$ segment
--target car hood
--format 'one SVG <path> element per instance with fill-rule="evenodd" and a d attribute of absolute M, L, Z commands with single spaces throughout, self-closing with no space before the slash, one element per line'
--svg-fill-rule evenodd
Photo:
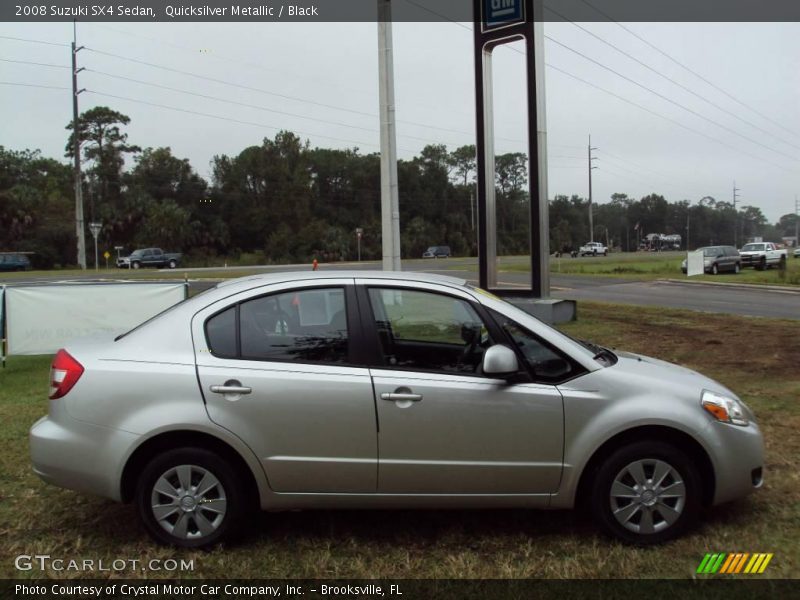
<path fill-rule="evenodd" d="M 698 400 L 700 391 L 706 389 L 739 399 L 732 391 L 716 381 L 694 370 L 659 359 L 643 355 L 622 351 L 614 351 L 618 358 L 617 364 L 608 368 L 616 369 L 637 378 L 645 378 L 651 381 L 658 380 L 663 381 L 665 386 L 684 388 L 688 391 L 697 390 Z"/>

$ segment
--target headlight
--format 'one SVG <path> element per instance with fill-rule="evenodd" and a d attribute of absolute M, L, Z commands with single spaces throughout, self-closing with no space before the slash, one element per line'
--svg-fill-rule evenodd
<path fill-rule="evenodd" d="M 737 400 L 708 390 L 703 390 L 701 397 L 701 404 L 703 408 L 717 420 L 723 422 L 741 426 L 745 426 L 749 424 L 743 407 Z"/>
<path fill-rule="evenodd" d="M 712 263 L 713 262 L 712 259 L 707 258 L 705 259 L 704 260 L 704 265 L 708 265 Z"/>

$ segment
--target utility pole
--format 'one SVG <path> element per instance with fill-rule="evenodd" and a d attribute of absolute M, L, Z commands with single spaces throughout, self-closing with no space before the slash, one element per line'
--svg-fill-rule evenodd
<path fill-rule="evenodd" d="M 799 233 L 800 227 L 800 202 L 797 195 L 795 195 L 795 248 L 800 247 L 800 237 Z"/>
<path fill-rule="evenodd" d="M 391 0 L 377 0 L 378 6 L 379 95 L 380 111 L 380 148 L 382 227 L 382 242 L 383 270 L 401 271 L 400 256 L 399 206 L 397 163 L 395 111 L 391 9 Z"/>
<path fill-rule="evenodd" d="M 78 90 L 77 83 L 77 75 L 84 68 L 78 69 L 77 64 L 77 54 L 84 46 L 77 47 L 76 36 L 76 26 L 73 22 L 73 33 L 74 37 L 71 47 L 72 79 L 73 129 L 74 177 L 77 248 L 77 263 L 81 269 L 86 269 L 85 229 L 84 224 L 82 189 L 82 182 L 80 153 L 78 96 L 83 90 Z"/>
<path fill-rule="evenodd" d="M 592 185 L 592 170 L 598 168 L 592 165 L 592 161 L 598 159 L 592 156 L 592 151 L 599 149 L 591 146 L 591 135 L 589 135 L 588 154 L 588 172 L 589 194 L 589 218 L 590 238 L 590 242 L 594 242 L 593 217 Z"/>
<path fill-rule="evenodd" d="M 734 179 L 733 186 L 733 197 L 734 219 L 734 247 L 738 247 L 738 221 L 737 200 L 740 196 L 738 193 L 740 189 L 736 187 L 735 181 Z"/>

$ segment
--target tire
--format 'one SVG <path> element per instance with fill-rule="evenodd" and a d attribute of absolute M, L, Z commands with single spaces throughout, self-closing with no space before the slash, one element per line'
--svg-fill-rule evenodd
<path fill-rule="evenodd" d="M 605 533 L 628 543 L 642 546 L 659 544 L 678 537 L 695 523 L 700 512 L 702 490 L 699 473 L 693 461 L 682 452 L 670 444 L 658 441 L 641 441 L 622 447 L 614 452 L 605 460 L 594 478 L 591 493 L 591 510 L 596 523 Z"/>
<path fill-rule="evenodd" d="M 717 263 L 712 264 L 712 268 L 711 273 L 714 275 L 718 275 L 719 271 Z"/>
<path fill-rule="evenodd" d="M 603 255 L 607 257 L 608 253 L 607 249 L 606 251 L 604 251 Z"/>
<path fill-rule="evenodd" d="M 741 270 L 741 266 L 739 262 L 736 262 L 734 268 L 734 272 L 735 274 L 739 274 Z"/>
<path fill-rule="evenodd" d="M 130 268 L 135 269 L 139 269 L 141 266 L 139 262 L 132 262 L 130 266 Z"/>
<path fill-rule="evenodd" d="M 194 447 L 183 447 L 164 452 L 156 456 L 146 465 L 139 478 L 136 493 L 136 502 L 139 515 L 149 534 L 159 543 L 186 548 L 197 548 L 210 546 L 239 534 L 251 511 L 252 503 L 248 503 L 244 486 L 233 465 L 211 451 Z M 167 494 L 160 494 L 157 489 L 175 493 L 174 501 Z M 161 520 L 156 517 L 154 506 L 162 507 L 160 511 Z M 190 493 L 185 495 L 184 484 Z M 200 484 L 206 481 L 202 490 Z M 182 482 L 180 478 L 189 478 Z"/>
<path fill-rule="evenodd" d="M 765 257 L 761 257 L 757 267 L 758 270 L 766 270 L 767 266 Z"/>
<path fill-rule="evenodd" d="M 593 250 L 592 254 L 595 258 L 597 255 L 597 251 L 595 250 Z"/>
<path fill-rule="evenodd" d="M 173 259 L 171 259 L 168 263 L 168 267 L 171 269 L 173 269 L 177 267 L 177 262 Z"/>

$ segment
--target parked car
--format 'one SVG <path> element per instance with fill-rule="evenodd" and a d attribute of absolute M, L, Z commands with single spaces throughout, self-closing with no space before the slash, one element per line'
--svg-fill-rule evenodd
<path fill-rule="evenodd" d="M 226 281 L 171 308 L 125 334 L 85 338 L 71 343 L 52 360 L 49 414 L 35 423 L 29 433 L 33 469 L 45 482 L 134 504 L 148 531 L 158 541 L 184 547 L 209 546 L 256 522 L 251 507 L 274 511 L 323 508 L 521 507 L 562 509 L 586 504 L 603 531 L 634 544 L 655 544 L 680 535 L 701 515 L 701 508 L 737 499 L 762 486 L 763 439 L 752 412 L 730 389 L 696 372 L 661 361 L 572 339 L 517 308 L 458 279 L 424 274 L 371 271 L 269 273 Z"/>
<path fill-rule="evenodd" d="M 800 258 L 800 247 L 795 247 L 793 251 L 793 257 L 796 258 Z"/>
<path fill-rule="evenodd" d="M 745 244 L 740 250 L 742 265 L 748 267 L 752 266 L 759 270 L 765 270 L 772 266 L 784 267 L 787 259 L 787 250 L 784 248 L 777 248 L 776 244 L 768 242 L 756 242 Z"/>
<path fill-rule="evenodd" d="M 158 267 L 162 268 L 167 267 L 171 269 L 176 268 L 180 263 L 182 256 L 180 253 L 165 253 L 159 248 L 137 249 L 126 257 L 122 257 L 117 260 L 117 267 L 137 269 L 144 267 Z"/>
<path fill-rule="evenodd" d="M 578 252 L 579 256 L 585 256 L 589 255 L 594 256 L 600 255 L 607 256 L 608 252 L 608 248 L 600 242 L 588 242 L 580 247 Z"/>
<path fill-rule="evenodd" d="M 19 253 L 0 253 L 0 271 L 23 271 L 32 269 L 31 263 L 27 255 Z"/>
<path fill-rule="evenodd" d="M 710 246 L 696 249 L 703 252 L 704 272 L 715 275 L 724 271 L 739 273 L 742 265 L 739 253 L 733 246 Z M 685 275 L 687 272 L 687 260 L 684 259 L 681 266 L 681 270 Z"/>
<path fill-rule="evenodd" d="M 431 246 L 423 253 L 422 258 L 447 258 L 451 256 L 451 251 L 449 246 Z"/>

